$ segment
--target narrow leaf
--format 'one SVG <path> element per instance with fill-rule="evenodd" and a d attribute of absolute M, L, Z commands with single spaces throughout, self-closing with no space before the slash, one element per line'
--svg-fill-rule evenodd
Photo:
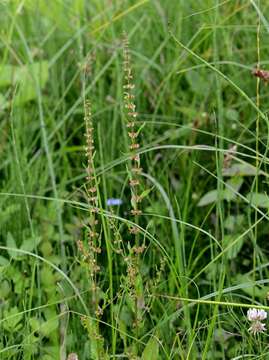
<path fill-rule="evenodd" d="M 159 356 L 159 343 L 155 337 L 152 337 L 148 342 L 144 350 L 142 355 L 141 360 L 158 360 Z"/>

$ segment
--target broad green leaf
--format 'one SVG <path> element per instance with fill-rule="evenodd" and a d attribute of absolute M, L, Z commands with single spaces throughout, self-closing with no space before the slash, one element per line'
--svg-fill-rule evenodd
<path fill-rule="evenodd" d="M 180 138 L 180 137 L 185 138 L 189 137 L 192 132 L 192 128 L 184 127 L 185 128 L 175 129 L 170 129 L 168 130 L 163 134 L 165 138 L 169 138 L 170 140 L 174 140 Z"/>
<path fill-rule="evenodd" d="M 21 249 L 27 251 L 32 252 L 39 243 L 40 243 L 41 239 L 40 237 L 34 237 L 36 238 L 31 238 L 24 240 L 20 248 Z"/>
<path fill-rule="evenodd" d="M 254 193 L 249 193 L 247 196 L 247 198 L 251 203 L 257 207 L 264 208 L 269 208 L 269 199 L 268 195 L 262 193 L 258 193 L 252 192 Z"/>
<path fill-rule="evenodd" d="M 4 310 L 3 318 L 7 318 L 6 319 L 3 323 L 3 326 L 5 330 L 9 331 L 14 333 L 14 332 L 19 330 L 22 328 L 22 324 L 20 323 L 23 317 L 23 316 L 20 312 L 16 306 L 12 308 Z"/>
<path fill-rule="evenodd" d="M 2 225 L 4 224 L 12 218 L 12 214 L 13 215 L 18 211 L 20 210 L 20 205 L 18 204 L 13 204 L 3 209 L 1 209 L 1 213 L 0 224 Z"/>
<path fill-rule="evenodd" d="M 128 306 L 124 305 L 121 308 L 119 305 L 115 305 L 116 308 L 114 309 L 115 313 L 115 318 L 117 322 L 117 325 L 119 329 L 119 335 L 123 341 L 124 345 L 127 346 L 127 335 L 126 337 L 127 332 L 127 328 L 130 326 L 132 326 L 133 320 L 132 312 L 131 311 Z"/>
<path fill-rule="evenodd" d="M 40 338 L 34 333 L 32 333 L 27 335 L 27 345 L 24 350 L 23 356 L 23 360 L 32 360 L 33 356 L 33 354 L 37 354 L 40 348 Z M 43 359 L 39 356 L 39 360 Z M 56 358 L 57 357 L 53 358 L 56 359 Z"/>
<path fill-rule="evenodd" d="M 30 318 L 29 320 L 29 324 L 33 332 L 39 332 L 39 329 L 41 325 L 41 320 L 39 320 L 36 318 Z"/>
<path fill-rule="evenodd" d="M 248 286 L 244 287 L 244 285 L 241 290 L 248 295 L 251 296 L 255 293 L 255 297 L 256 296 L 263 301 L 266 299 L 268 288 L 265 286 L 260 287 L 253 284 L 253 286 Z M 253 278 L 252 278 L 247 275 L 238 274 L 236 277 L 236 284 L 240 284 L 242 285 L 247 284 L 245 285 L 253 283 Z"/>
<path fill-rule="evenodd" d="M 206 276 L 207 279 L 211 281 L 213 281 L 216 277 L 216 273 L 217 275 L 220 271 L 221 265 L 216 263 L 211 263 L 207 269 Z"/>
<path fill-rule="evenodd" d="M 216 190 L 212 190 L 206 193 L 199 201 L 197 206 L 201 207 L 204 206 L 214 203 L 219 199 L 224 200 L 231 201 L 236 199 L 236 194 L 240 189 L 243 183 L 243 179 L 241 177 L 237 177 L 231 179 L 226 182 L 229 187 L 227 187 L 221 191 Z"/>
<path fill-rule="evenodd" d="M 27 287 L 30 281 L 30 278 L 25 276 L 19 269 L 16 269 L 12 279 L 14 284 L 15 284 L 14 288 L 14 292 L 17 294 L 22 295 Z"/>
<path fill-rule="evenodd" d="M 37 87 L 44 88 L 45 85 L 48 79 L 48 62 L 44 61 L 25 66 L 21 69 L 19 74 L 20 78 L 18 79 L 19 83 L 19 89 L 15 99 L 15 105 L 23 105 L 24 103 L 34 99 L 37 97 Z"/>
<path fill-rule="evenodd" d="M 243 246 L 244 238 L 242 237 L 228 250 L 226 254 L 227 258 L 231 260 L 232 259 L 236 258 L 242 247 Z M 234 235 L 226 235 L 223 240 L 223 241 L 225 248 L 227 247 L 237 239 L 240 237 L 240 234 L 236 234 Z"/>
<path fill-rule="evenodd" d="M 42 285 L 44 288 L 44 290 L 49 292 L 54 290 L 55 280 L 56 282 L 55 276 L 51 268 L 47 266 L 43 266 L 42 271 L 41 269 L 40 276 Z"/>
<path fill-rule="evenodd" d="M 237 232 L 242 225 L 244 220 L 244 215 L 231 215 L 225 218 L 224 225 L 225 229 L 229 230 L 230 232 L 234 232 L 237 228 Z"/>
<path fill-rule="evenodd" d="M 0 280 L 0 299 L 4 299 L 7 298 L 11 291 L 12 290 L 8 280 L 4 279 L 5 280 Z"/>
<path fill-rule="evenodd" d="M 248 164 L 234 164 L 230 167 L 225 169 L 223 169 L 223 176 L 254 176 L 257 174 L 257 170 L 255 166 Z M 259 171 L 258 174 L 261 174 L 261 171 Z"/>
<path fill-rule="evenodd" d="M 230 338 L 234 336 L 233 335 L 222 328 L 218 328 L 214 330 L 214 337 L 218 343 L 219 341 L 222 344 Z M 223 358 L 222 356 L 221 358 Z"/>
<path fill-rule="evenodd" d="M 125 328 L 132 325 L 133 320 L 132 315 L 132 313 L 129 307 L 125 305 L 123 305 L 120 311 L 119 320 L 120 321 L 125 325 Z"/>
<path fill-rule="evenodd" d="M 49 319 L 49 320 L 42 323 L 40 328 L 39 330 L 41 334 L 47 337 L 58 328 L 59 324 L 58 318 L 51 318 L 53 319 Z"/>
<path fill-rule="evenodd" d="M 48 257 L 53 253 L 53 248 L 50 242 L 48 241 L 44 241 L 40 247 L 40 249 L 42 253 L 43 256 L 47 258 Z"/>
<path fill-rule="evenodd" d="M 243 183 L 243 178 L 241 177 L 234 177 L 232 178 L 226 182 L 229 187 L 226 187 L 224 191 L 224 199 L 228 201 L 231 201 L 236 199 L 236 193 L 239 192 L 240 189 Z"/>
<path fill-rule="evenodd" d="M 0 255 L 0 266 L 5 266 L 9 265 L 10 261 L 9 263 L 9 260 L 4 257 Z"/>
<path fill-rule="evenodd" d="M 9 231 L 7 235 L 6 245 L 7 247 L 17 249 L 17 246 L 15 240 L 13 236 Z M 18 253 L 14 251 L 10 250 L 8 250 L 8 253 L 11 258 L 13 257 L 14 259 L 18 254 Z"/>
<path fill-rule="evenodd" d="M 158 360 L 159 356 L 159 343 L 155 337 L 151 337 L 151 338 L 148 342 L 144 350 L 142 355 L 141 360 Z"/>
<path fill-rule="evenodd" d="M 22 105 L 27 102 L 36 98 L 38 93 L 45 85 L 48 79 L 49 72 L 48 69 L 48 61 L 42 61 L 20 66 L 10 65 L 6 65 L 0 66 L 0 88 L 3 87 L 13 85 L 17 85 L 17 91 L 15 91 L 15 95 L 14 104 L 18 106 Z M 4 99 L 2 95 L 0 98 L 0 106 L 3 110 L 8 104 Z"/>
<path fill-rule="evenodd" d="M 225 112 L 225 117 L 229 120 L 234 121 L 238 121 L 239 119 L 239 115 L 238 111 L 237 111 L 233 109 L 226 109 Z"/>
<path fill-rule="evenodd" d="M 212 190 L 208 192 L 199 200 L 197 207 L 198 206 L 200 207 L 205 206 L 210 204 L 215 203 L 218 197 L 218 191 L 216 190 Z"/>

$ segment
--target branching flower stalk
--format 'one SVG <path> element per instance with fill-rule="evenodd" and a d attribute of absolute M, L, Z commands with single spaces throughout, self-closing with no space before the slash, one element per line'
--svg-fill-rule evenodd
<path fill-rule="evenodd" d="M 124 78 L 125 82 L 123 86 L 124 90 L 124 104 L 126 115 L 126 125 L 130 141 L 129 143 L 129 147 L 131 154 L 130 160 L 131 162 L 130 174 L 129 185 L 130 183 L 132 197 L 131 198 L 131 204 L 132 206 L 131 215 L 134 216 L 134 223 L 138 225 L 138 218 L 142 212 L 139 208 L 139 203 L 141 202 L 142 198 L 138 193 L 140 182 L 140 176 L 142 169 L 140 166 L 140 156 L 136 152 L 140 145 L 138 141 L 139 131 L 137 124 L 137 118 L 138 114 L 136 110 L 136 106 L 134 102 L 135 95 L 133 94 L 135 86 L 133 83 L 133 76 L 130 61 L 129 41 L 128 40 L 127 35 L 124 34 L 124 42 L 123 40 L 124 48 L 123 53 L 124 59 L 123 66 L 124 72 Z M 136 226 L 132 226 L 129 231 L 136 236 L 136 246 L 138 246 L 138 240 L 139 228 Z"/>
<path fill-rule="evenodd" d="M 138 140 L 140 129 L 137 123 L 137 119 L 138 115 L 134 101 L 135 98 L 134 93 L 135 86 L 133 82 L 133 75 L 131 66 L 128 36 L 124 33 L 123 46 L 123 57 L 124 83 L 123 87 L 124 91 L 124 102 L 126 125 L 129 141 L 130 158 L 129 177 L 129 183 L 131 191 L 131 204 L 132 208 L 131 213 L 134 225 L 129 228 L 130 233 L 135 236 L 135 245 L 130 247 L 130 255 L 126 258 L 127 268 L 127 276 L 131 292 L 135 292 L 133 294 L 135 300 L 134 309 L 136 317 L 134 325 L 137 331 L 137 337 L 139 327 L 142 329 L 144 305 L 143 284 L 141 275 L 139 269 L 139 259 L 144 250 L 144 245 L 139 244 L 139 217 L 142 213 L 140 206 L 143 196 L 139 194 L 140 184 L 140 180 L 142 169 L 140 165 L 140 157 L 137 151 L 139 149 L 140 145 Z"/>
<path fill-rule="evenodd" d="M 90 252 L 91 260 L 91 273 L 92 283 L 95 284 L 96 282 L 96 275 L 99 270 L 96 257 L 101 251 L 101 249 L 98 245 L 99 234 L 97 231 L 98 220 L 96 217 L 96 213 L 98 213 L 98 202 L 96 181 L 94 163 L 94 148 L 93 129 L 91 109 L 89 101 L 85 101 L 85 110 L 86 142 L 85 153 L 87 160 L 87 166 L 86 170 L 87 174 L 86 181 L 87 179 L 87 197 L 90 207 L 89 229 L 88 234 L 88 244 Z M 93 292 L 97 291 L 93 288 Z"/>
<path fill-rule="evenodd" d="M 97 279 L 97 275 L 100 269 L 99 265 L 97 263 L 97 256 L 101 253 L 100 242 L 100 235 L 98 231 L 98 223 L 97 214 L 99 213 L 97 181 L 95 173 L 94 160 L 95 150 L 94 145 L 93 132 L 94 130 L 92 122 L 91 106 L 89 101 L 85 101 L 84 110 L 85 108 L 85 115 L 84 117 L 86 130 L 85 134 L 86 140 L 85 153 L 87 161 L 86 173 L 87 173 L 86 179 L 87 181 L 86 188 L 87 198 L 89 206 L 89 227 L 87 230 L 87 246 L 84 245 L 82 241 L 78 241 L 78 247 L 83 256 L 83 260 L 87 265 L 89 271 L 92 301 L 92 305 L 94 310 L 94 316 L 99 319 L 102 314 L 102 310 L 99 305 Z M 103 346 L 104 339 L 102 337 L 99 333 L 99 327 L 97 322 L 92 319 L 83 317 L 82 322 L 83 325 L 87 330 L 91 343 L 92 353 L 95 354 L 95 358 L 101 359 L 104 353 Z"/>

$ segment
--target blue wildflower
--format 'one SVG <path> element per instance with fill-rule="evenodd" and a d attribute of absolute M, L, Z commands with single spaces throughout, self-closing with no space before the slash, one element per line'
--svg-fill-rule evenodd
<path fill-rule="evenodd" d="M 118 198 L 110 198 L 108 199 L 107 200 L 107 206 L 118 206 L 122 204 L 122 200 Z"/>

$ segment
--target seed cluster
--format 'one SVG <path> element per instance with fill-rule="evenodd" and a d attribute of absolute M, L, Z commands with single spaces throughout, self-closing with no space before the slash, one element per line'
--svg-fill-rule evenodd
<path fill-rule="evenodd" d="M 131 202 L 132 206 L 131 215 L 136 216 L 141 215 L 142 212 L 139 208 L 139 204 L 143 198 L 138 195 L 138 188 L 140 184 L 140 180 L 139 177 L 143 169 L 140 166 L 140 157 L 136 152 L 140 147 L 138 140 L 139 132 L 137 124 L 137 118 L 138 114 L 136 110 L 136 106 L 134 102 L 135 97 L 133 93 L 135 86 L 133 83 L 133 76 L 130 61 L 129 41 L 126 35 L 124 35 L 123 46 L 123 52 L 124 62 L 123 60 L 124 79 L 125 81 L 123 86 L 124 90 L 124 104 L 126 115 L 126 125 L 130 142 L 129 148 L 131 153 L 130 159 L 131 163 L 131 174 L 129 184 L 131 188 L 132 196 Z M 131 233 L 135 234 L 139 231 L 138 227 L 134 226 L 130 230 Z"/>
<path fill-rule="evenodd" d="M 96 183 L 94 164 L 94 146 L 93 131 L 92 116 L 90 102 L 86 100 L 85 105 L 85 118 L 86 134 L 85 132 L 86 140 L 86 145 L 85 152 L 87 159 L 87 178 L 87 188 L 89 205 L 91 205 L 90 212 L 90 217 L 89 222 L 90 228 L 88 232 L 88 242 L 89 248 L 93 254 L 98 254 L 101 252 L 101 248 L 96 245 L 99 237 L 99 233 L 98 233 L 96 228 L 98 221 L 96 218 L 96 214 L 98 211 L 98 201 Z M 96 263 L 96 259 L 93 259 L 93 270 L 98 272 L 99 267 Z"/>
<path fill-rule="evenodd" d="M 85 105 L 85 121 L 86 131 L 85 135 L 86 139 L 85 153 L 87 160 L 87 166 L 86 170 L 87 174 L 87 183 L 88 199 L 92 206 L 91 212 L 93 213 L 98 211 L 97 206 L 97 195 L 96 197 L 97 190 L 95 185 L 94 164 L 93 160 L 94 156 L 94 147 L 93 130 L 92 117 L 90 101 L 86 100 Z"/>
<path fill-rule="evenodd" d="M 100 269 L 97 263 L 97 255 L 101 253 L 101 249 L 98 245 L 99 234 L 97 230 L 98 221 L 96 215 L 98 212 L 98 202 L 96 182 L 94 164 L 94 147 L 93 130 L 94 130 L 92 122 L 91 106 L 89 101 L 87 99 L 85 102 L 85 115 L 84 117 L 86 129 L 85 136 L 86 138 L 85 155 L 87 159 L 87 166 L 86 170 L 87 174 L 86 178 L 87 182 L 86 188 L 87 194 L 87 198 L 90 206 L 90 210 L 89 227 L 87 234 L 88 240 L 88 248 L 85 247 L 82 241 L 78 241 L 78 247 L 83 256 L 84 261 L 88 263 L 90 274 L 94 285 L 94 278 L 96 274 Z"/>

